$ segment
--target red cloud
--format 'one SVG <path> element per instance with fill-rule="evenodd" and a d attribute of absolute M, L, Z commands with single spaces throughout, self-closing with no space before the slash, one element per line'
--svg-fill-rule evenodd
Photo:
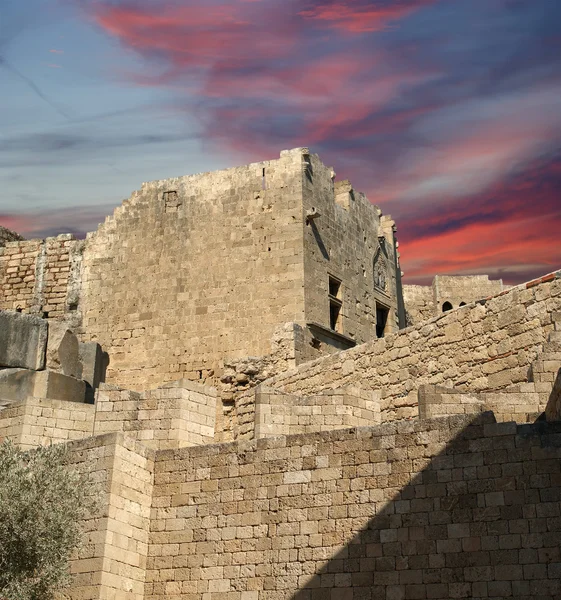
<path fill-rule="evenodd" d="M 353 7 L 346 2 L 335 2 L 325 5 L 321 5 L 313 9 L 300 12 L 302 16 L 327 23 L 330 27 L 352 33 L 362 33 L 386 30 L 390 23 L 404 18 L 423 7 L 433 4 L 436 0 L 406 0 L 398 3 L 362 2 L 363 6 L 357 6 L 357 2 Z"/>
<path fill-rule="evenodd" d="M 532 233 L 543 225 L 543 231 L 551 232 L 551 222 L 528 221 L 520 205 L 520 198 L 536 197 L 536 182 L 520 181 L 505 194 L 494 188 L 503 208 L 512 207 L 511 215 L 498 222 L 491 220 L 495 199 L 486 193 L 515 166 L 525 162 L 559 137 L 551 112 L 551 87 L 528 86 L 505 92 L 504 98 L 470 94 L 475 81 L 453 83 L 456 75 L 446 71 L 446 63 L 429 62 L 431 52 L 419 61 L 370 42 L 375 39 L 341 34 L 379 31 L 433 3 L 437 0 L 407 0 L 382 2 L 373 0 L 314 2 L 317 6 L 302 10 L 291 0 L 246 1 L 217 3 L 188 0 L 173 5 L 164 0 L 154 5 L 113 4 L 103 1 L 88 4 L 99 27 L 161 69 L 157 75 L 146 72 L 133 76 L 136 84 L 175 88 L 185 99 L 186 108 L 200 118 L 205 138 L 220 143 L 246 158 L 274 157 L 280 147 L 311 146 L 360 187 L 367 186 L 370 199 L 391 210 L 399 223 L 405 223 L 403 242 L 405 270 L 417 279 L 425 273 L 495 269 L 503 258 L 506 264 L 536 263 L 546 268 L 555 238 Z M 479 217 L 463 204 L 468 194 L 481 197 Z M 440 215 L 426 217 L 423 207 L 443 209 Z M 527 251 L 524 259 L 515 256 L 517 248 Z M 421 236 L 424 224 L 435 233 Z M 442 109 L 441 119 L 433 119 L 431 113 Z M 410 225 L 413 215 L 418 216 L 417 229 Z M 512 246 L 508 236 L 516 236 L 519 242 Z M 457 90 L 466 90 L 466 97 L 459 97 Z"/>
<path fill-rule="evenodd" d="M 503 276 L 507 283 L 515 283 L 520 280 L 520 273 L 530 272 L 538 274 L 552 271 L 560 266 L 561 256 L 556 250 L 561 213 L 554 215 L 547 215 L 509 222 L 488 224 L 474 223 L 460 230 L 404 242 L 400 247 L 402 268 L 405 272 L 404 283 L 425 283 L 435 274 L 465 274 L 488 273 L 499 277 Z"/>
<path fill-rule="evenodd" d="M 558 233 L 561 228 L 561 209 L 559 205 L 559 186 L 561 182 L 561 157 L 548 162 L 532 164 L 524 172 L 512 177 L 510 181 L 497 183 L 481 195 L 464 198 L 451 206 L 426 206 L 427 216 L 413 215 L 404 220 L 400 233 L 403 269 L 406 273 L 405 283 L 425 282 L 428 273 L 457 274 L 489 273 L 504 277 L 509 284 L 558 268 L 561 264 L 561 247 L 558 243 Z"/>

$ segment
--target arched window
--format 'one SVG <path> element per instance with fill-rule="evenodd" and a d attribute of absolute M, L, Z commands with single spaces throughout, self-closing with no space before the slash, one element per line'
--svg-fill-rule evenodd
<path fill-rule="evenodd" d="M 447 301 L 443 303 L 442 308 L 442 312 L 445 312 L 451 310 L 453 307 L 451 303 Z"/>
<path fill-rule="evenodd" d="M 461 306 L 465 306 L 467 304 L 465 302 L 461 302 L 459 305 L 461 308 Z"/>

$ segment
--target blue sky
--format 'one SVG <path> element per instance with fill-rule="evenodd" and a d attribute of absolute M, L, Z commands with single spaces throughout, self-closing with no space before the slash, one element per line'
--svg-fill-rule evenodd
<path fill-rule="evenodd" d="M 216 169 L 276 157 L 281 149 L 307 145 L 396 219 L 407 283 L 424 282 L 435 273 L 488 273 L 514 283 L 561 266 L 558 232 L 561 224 L 561 33 L 561 4 L 556 0 L 236 0 L 141 0 L 28 0 L 0 6 L 0 186 L 0 223 L 31 237 L 90 230 L 145 181 Z"/>

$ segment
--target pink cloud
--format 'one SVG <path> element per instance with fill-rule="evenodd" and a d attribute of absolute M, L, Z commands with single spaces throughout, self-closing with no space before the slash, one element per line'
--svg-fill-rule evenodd
<path fill-rule="evenodd" d="M 359 2 L 352 6 L 347 2 L 333 2 L 300 12 L 304 17 L 326 23 L 330 27 L 351 33 L 361 33 L 382 31 L 388 28 L 389 24 L 404 18 L 416 11 L 429 5 L 434 4 L 436 0 L 407 0 L 400 2 L 380 4 L 376 2 Z"/>
<path fill-rule="evenodd" d="M 51 53 L 58 54 L 62 54 L 65 52 L 62 50 L 54 49 L 50 49 L 49 52 Z"/>

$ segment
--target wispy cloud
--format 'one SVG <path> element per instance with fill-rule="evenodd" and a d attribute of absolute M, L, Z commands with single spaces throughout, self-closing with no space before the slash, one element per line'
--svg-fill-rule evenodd
<path fill-rule="evenodd" d="M 405 270 L 417 279 L 439 270 L 461 272 L 511 265 L 512 278 L 524 271 L 522 262 L 545 267 L 552 258 L 561 259 L 550 232 L 561 221 L 551 205 L 561 185 L 552 175 L 557 167 L 543 158 L 561 146 L 561 124 L 558 108 L 558 1 L 535 0 L 531 3 L 481 0 L 356 0 L 352 2 L 341 0 L 269 0 L 251 1 L 205 0 L 100 1 L 82 4 L 90 20 L 106 34 L 144 61 L 142 70 L 118 74 L 130 84 L 167 91 L 177 114 L 199 121 L 201 137 L 245 160 L 275 156 L 280 148 L 309 145 L 343 177 L 347 177 L 396 218 L 403 243 Z M 517 236 L 526 258 L 516 257 L 512 236 Z M 529 201 L 535 209 L 536 215 L 523 215 L 522 206 Z M 543 194 L 543 180 L 531 174 L 540 172 L 553 187 Z"/>
<path fill-rule="evenodd" d="M 55 49 L 50 49 L 49 52 L 55 54 L 63 54 L 64 52 L 63 50 Z"/>
<path fill-rule="evenodd" d="M 329 2 L 315 2 L 316 6 L 299 12 L 302 16 L 322 22 L 333 28 L 352 33 L 362 33 L 382 31 L 388 29 L 390 25 L 410 15 L 420 9 L 435 3 L 438 0 L 403 0 L 399 2 L 392 0 L 360 0 L 350 3 L 338 0 L 333 0 Z"/>
<path fill-rule="evenodd" d="M 57 235 L 61 233 L 72 233 L 78 238 L 84 238 L 87 232 L 96 230 L 99 223 L 102 223 L 107 215 L 111 214 L 115 207 L 111 204 L 99 204 L 99 205 L 59 209 L 30 213 L 0 213 L 0 225 L 22 234 L 26 239 L 43 238 Z"/>

